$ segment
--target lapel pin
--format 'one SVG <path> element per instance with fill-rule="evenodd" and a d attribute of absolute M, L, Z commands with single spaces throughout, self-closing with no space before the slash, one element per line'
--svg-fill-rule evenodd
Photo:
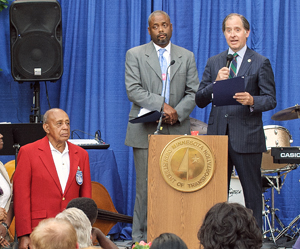
<path fill-rule="evenodd" d="M 83 181 L 83 174 L 81 170 L 80 172 L 80 168 L 78 165 L 78 169 L 76 173 L 76 181 L 78 185 L 82 185 Z"/>
<path fill-rule="evenodd" d="M 249 64 L 251 61 L 251 59 L 248 59 Z"/>

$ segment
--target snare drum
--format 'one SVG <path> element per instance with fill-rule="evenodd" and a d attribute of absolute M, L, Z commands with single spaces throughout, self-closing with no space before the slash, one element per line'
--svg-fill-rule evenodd
<path fill-rule="evenodd" d="M 261 166 L 262 170 L 274 170 L 279 169 L 284 167 L 288 164 L 286 163 L 279 164 L 277 163 L 273 163 L 273 158 L 271 155 L 271 148 L 274 147 L 290 147 L 290 145 L 293 141 L 291 135 L 287 129 L 281 126 L 275 125 L 266 125 L 268 126 L 264 126 L 264 130 L 266 142 L 267 151 L 263 153 Z"/>

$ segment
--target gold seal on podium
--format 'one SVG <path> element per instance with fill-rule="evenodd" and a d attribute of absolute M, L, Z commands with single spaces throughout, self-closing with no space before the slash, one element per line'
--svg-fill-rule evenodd
<path fill-rule="evenodd" d="M 196 191 L 204 187 L 209 182 L 213 175 L 215 166 L 215 158 L 210 148 L 206 143 L 196 136 L 182 136 L 174 139 L 166 145 L 161 154 L 160 159 L 160 170 L 163 177 L 167 184 L 179 191 L 186 192 L 191 192 Z"/>

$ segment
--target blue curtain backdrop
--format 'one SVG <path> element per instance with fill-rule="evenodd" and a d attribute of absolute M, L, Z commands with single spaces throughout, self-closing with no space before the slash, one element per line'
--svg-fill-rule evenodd
<path fill-rule="evenodd" d="M 271 116 L 279 111 L 299 103 L 299 89 L 300 67 L 298 46 L 300 38 L 299 24 L 300 20 L 300 0 L 271 1 L 251 0 L 190 0 L 186 1 L 178 0 L 71 0 L 60 0 L 62 11 L 64 73 L 61 79 L 54 83 L 41 81 L 41 112 L 43 113 L 49 108 L 46 95 L 46 84 L 48 90 L 51 107 L 63 108 L 69 114 L 71 121 L 71 129 L 79 129 L 92 134 L 97 130 L 101 130 L 103 140 L 110 144 L 115 154 L 121 179 L 124 202 L 122 213 L 132 215 L 135 195 L 135 174 L 132 150 L 124 145 L 130 103 L 127 98 L 124 82 L 124 70 L 125 54 L 128 49 L 150 41 L 147 29 L 147 18 L 152 11 L 160 9 L 169 13 L 173 27 L 173 36 L 171 41 L 194 52 L 200 79 L 208 58 L 228 48 L 221 30 L 221 23 L 227 14 L 234 12 L 244 15 L 250 22 L 251 32 L 247 43 L 249 47 L 270 59 L 275 75 L 278 105 L 275 110 L 264 113 L 263 118 L 264 125 L 279 125 L 287 128 L 295 141 L 290 146 L 300 146 L 299 119 L 284 121 L 272 121 Z M 10 70 L 10 52 L 9 9 L 0 12 L 0 68 L 4 71 L 0 72 L 0 122 L 28 123 L 32 104 L 33 90 L 28 82 L 21 84 L 14 82 Z M 288 174 L 280 195 L 275 190 L 275 206 L 281 210 L 276 213 L 287 225 L 300 211 L 300 185 L 299 181 L 300 169 L 296 169 Z M 191 116 L 207 123 L 210 110 L 210 106 L 204 109 L 195 108 Z M 0 160 L 6 162 L 3 156 Z"/>

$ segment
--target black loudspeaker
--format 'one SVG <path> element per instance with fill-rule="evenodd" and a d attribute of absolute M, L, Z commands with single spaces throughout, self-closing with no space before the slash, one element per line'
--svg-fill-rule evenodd
<path fill-rule="evenodd" d="M 56 81 L 62 76 L 63 70 L 62 47 L 62 31 L 61 8 L 59 4 L 56 0 L 41 1 L 35 0 L 16 0 L 11 4 L 10 11 L 10 34 L 11 56 L 11 72 L 15 81 Z"/>

